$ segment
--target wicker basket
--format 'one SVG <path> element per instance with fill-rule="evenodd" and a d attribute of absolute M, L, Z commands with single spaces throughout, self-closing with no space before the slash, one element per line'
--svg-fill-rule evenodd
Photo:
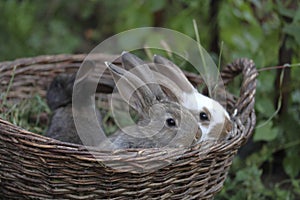
<path fill-rule="evenodd" d="M 199 146 L 191 147 L 184 155 L 168 165 L 156 171 L 135 173 L 121 171 L 102 165 L 83 146 L 61 142 L 27 131 L 0 118 L 0 197 L 12 199 L 150 199 L 212 199 L 216 193 L 220 191 L 222 187 L 232 161 L 238 150 L 247 140 L 251 134 L 255 125 L 254 101 L 255 97 L 257 72 L 253 61 L 246 59 L 239 59 L 224 68 L 221 75 L 226 86 L 237 75 L 242 74 L 242 82 L 239 98 L 228 93 L 226 105 L 234 124 L 234 137 L 227 141 L 223 141 L 209 147 L 204 157 Z M 60 73 L 76 72 L 86 55 L 55 55 L 21 59 L 11 62 L 0 62 L 0 93 L 5 92 L 14 72 L 14 80 L 7 96 L 9 100 L 29 98 L 34 92 L 44 96 L 48 85 L 54 76 Z M 128 161 L 138 159 L 145 162 L 154 160 L 168 162 L 168 160 L 159 149 L 146 150 L 144 154 L 139 150 L 132 149 L 128 152 L 94 152 L 105 161 L 123 160 Z M 186 75 L 194 84 L 203 83 L 201 79 L 193 74 Z M 108 55 L 99 55 L 104 61 Z"/>

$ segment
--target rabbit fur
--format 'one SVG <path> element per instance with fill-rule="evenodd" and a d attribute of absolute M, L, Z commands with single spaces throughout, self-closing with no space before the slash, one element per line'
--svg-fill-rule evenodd
<path fill-rule="evenodd" d="M 109 137 L 117 147 L 134 148 L 145 147 L 160 147 L 172 144 L 174 146 L 186 146 L 190 145 L 190 138 L 197 138 L 199 142 L 209 140 L 223 139 L 228 137 L 232 127 L 229 115 L 223 107 L 216 101 L 199 93 L 187 79 L 179 67 L 164 57 L 156 55 L 153 58 L 155 65 L 145 64 L 141 59 L 130 53 L 124 52 L 121 57 L 122 61 L 123 69 L 110 63 L 105 63 L 111 72 L 116 83 L 121 79 L 123 84 L 115 84 L 124 100 L 142 116 L 137 126 L 124 127 L 125 132 L 119 131 Z M 71 75 L 62 75 L 55 78 L 51 84 L 47 92 L 47 102 L 53 113 L 50 125 L 45 135 L 65 142 L 69 142 L 81 144 L 81 141 L 77 134 L 72 115 L 72 91 L 75 78 L 75 74 Z M 181 125 L 171 128 L 161 124 L 162 121 L 170 118 Z M 154 129 L 150 126 L 157 126 L 162 128 L 156 134 L 150 132 Z M 181 119 L 176 119 L 177 113 L 181 113 Z M 195 128 L 194 123 L 196 119 L 199 129 Z M 101 122 L 101 116 L 98 111 L 97 116 Z M 134 136 L 125 133 L 139 133 Z M 151 119 L 151 116 L 156 118 L 160 120 Z M 141 86 L 135 91 L 136 86 Z M 162 120 L 162 116 L 167 117 Z M 173 137 L 174 142 L 170 142 Z M 177 131 L 177 137 L 174 136 Z M 188 135 L 184 136 L 183 132 Z M 134 68 L 138 70 L 131 70 Z"/>
<path fill-rule="evenodd" d="M 197 119 L 199 126 L 202 131 L 202 136 L 200 141 L 213 140 L 220 140 L 229 137 L 232 127 L 231 121 L 229 115 L 222 105 L 216 101 L 210 98 L 199 93 L 188 80 L 178 66 L 169 60 L 163 57 L 158 55 L 154 55 L 153 60 L 155 64 L 152 69 L 158 72 L 158 82 L 167 85 L 178 98 L 180 102 L 180 104 L 192 112 Z"/>
<path fill-rule="evenodd" d="M 221 140 L 229 137 L 232 127 L 230 116 L 221 104 L 211 98 L 205 96 L 198 92 L 188 80 L 179 67 L 169 60 L 159 55 L 154 55 L 153 60 L 155 64 L 149 64 L 150 70 L 144 70 L 138 74 L 141 79 L 149 83 L 149 77 L 154 75 L 157 82 L 161 87 L 169 98 L 178 101 L 181 105 L 189 110 L 195 117 L 202 132 L 202 136 L 198 142 L 209 140 Z M 126 59 L 122 59 L 122 64 L 125 69 L 129 70 L 136 66 L 144 64 L 142 60 L 133 54 L 124 51 L 122 57 L 126 57 Z M 152 73 L 148 72 L 152 70 Z"/>
<path fill-rule="evenodd" d="M 169 99 L 156 81 L 151 69 L 141 60 L 136 57 L 132 60 L 132 55 L 128 53 L 123 53 L 121 57 L 125 69 L 117 66 L 111 63 L 106 63 L 112 74 L 119 92 L 123 99 L 132 107 L 138 111 L 141 117 L 136 125 L 123 127 L 116 133 L 112 136 L 113 140 L 113 144 L 120 148 L 140 148 L 177 147 L 188 147 L 198 141 L 202 134 L 199 128 L 196 120 L 192 113 L 175 101 Z M 129 72 L 126 68 L 131 69 Z"/>
<path fill-rule="evenodd" d="M 139 148 L 170 147 L 187 147 L 199 140 L 201 136 L 201 130 L 197 127 L 197 122 L 193 115 L 187 110 L 181 106 L 178 102 L 170 101 L 155 80 L 153 76 L 147 79 L 151 84 L 146 84 L 137 76 L 112 64 L 107 64 L 113 75 L 116 82 L 122 79 L 126 80 L 120 85 L 116 84 L 122 97 L 129 102 L 131 106 L 139 112 L 141 118 L 136 126 L 130 126 L 123 129 L 112 135 L 109 139 L 112 140 L 115 148 Z M 53 112 L 48 130 L 45 135 L 52 138 L 65 142 L 80 144 L 82 143 L 77 133 L 72 113 L 72 92 L 76 74 L 60 74 L 53 80 L 48 89 L 46 97 L 49 107 Z M 149 67 L 145 65 L 143 69 L 151 73 Z M 135 91 L 135 86 L 139 84 L 143 86 Z M 142 76 L 141 70 L 136 70 L 137 75 Z M 134 93 L 132 100 L 128 94 Z M 97 113 L 100 122 L 101 120 L 101 114 Z M 125 62 L 126 58 L 122 57 Z"/>
<path fill-rule="evenodd" d="M 46 97 L 47 103 L 49 107 L 52 112 L 52 114 L 49 126 L 45 134 L 45 136 L 59 140 L 65 142 L 73 143 L 78 144 L 82 144 L 82 141 L 77 133 L 76 128 L 74 122 L 72 111 L 72 97 L 73 87 L 76 76 L 75 72 L 74 74 L 60 74 L 54 78 L 49 87 L 47 91 Z M 96 114 L 99 120 L 102 124 L 101 114 L 96 108 Z"/>

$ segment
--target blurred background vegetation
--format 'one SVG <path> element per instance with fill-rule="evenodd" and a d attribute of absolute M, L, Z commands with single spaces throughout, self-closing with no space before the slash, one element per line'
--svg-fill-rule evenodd
<path fill-rule="evenodd" d="M 248 1 L 236 0 L 206 0 L 202 1 L 192 0 L 165 0 L 157 1 L 135 0 L 112 1 L 108 0 L 71 1 L 55 0 L 50 1 L 26 0 L 0 0 L 0 61 L 5 61 L 23 57 L 28 57 L 46 54 L 75 53 L 88 53 L 98 44 L 108 37 L 120 32 L 133 28 L 148 26 L 165 27 L 179 31 L 195 39 L 195 32 L 192 20 L 197 22 L 202 44 L 207 51 L 217 60 L 222 46 L 221 64 L 228 63 L 239 57 L 247 57 L 254 60 L 258 69 L 274 66 L 281 66 L 286 63 L 296 64 L 300 62 L 300 9 L 298 0 L 252 0 Z M 253 137 L 235 160 L 223 189 L 217 196 L 217 200 L 226 199 L 234 200 L 249 199 L 300 199 L 300 67 L 294 66 L 286 69 L 273 69 L 259 72 L 256 103 L 257 125 Z"/>

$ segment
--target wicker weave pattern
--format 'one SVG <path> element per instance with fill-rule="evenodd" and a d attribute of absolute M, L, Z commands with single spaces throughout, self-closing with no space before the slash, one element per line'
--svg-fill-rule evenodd
<path fill-rule="evenodd" d="M 0 118 L 0 197 L 14 199 L 30 199 L 34 198 L 41 199 L 211 199 L 222 187 L 232 161 L 240 146 L 245 143 L 251 134 L 255 125 L 254 100 L 257 74 L 254 63 L 247 59 L 239 59 L 226 67 L 221 73 L 224 83 L 228 84 L 236 75 L 242 73 L 243 79 L 239 98 L 228 93 L 227 107 L 233 119 L 235 136 L 228 141 L 221 142 L 209 147 L 204 155 L 198 146 L 194 146 L 173 163 L 166 157 L 161 149 L 153 149 L 149 150 L 135 149 L 128 151 L 106 152 L 96 151 L 102 161 L 123 161 L 138 160 L 143 163 L 155 160 L 159 162 L 168 162 L 172 163 L 157 171 L 143 173 L 141 172 L 132 173 L 110 168 L 97 161 L 83 146 L 61 142 L 32 133 L 14 125 Z M 15 67 L 15 76 L 8 96 L 10 100 L 26 98 L 37 92 L 44 97 L 47 86 L 56 74 L 76 71 L 86 55 L 58 55 L 21 59 L 11 62 L 0 63 L 0 93 L 5 92 Z M 201 84 L 203 80 L 192 74 L 187 74 L 188 78 L 195 84 Z M 106 59 L 108 55 L 99 55 L 98 59 Z"/>

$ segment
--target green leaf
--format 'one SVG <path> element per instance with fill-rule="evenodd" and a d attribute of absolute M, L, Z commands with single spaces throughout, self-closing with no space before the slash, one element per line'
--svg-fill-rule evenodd
<path fill-rule="evenodd" d="M 295 195 L 296 193 L 299 197 L 300 193 L 300 179 L 292 179 L 293 191 L 294 189 Z"/>
<path fill-rule="evenodd" d="M 264 122 L 261 123 L 256 126 L 260 127 L 256 129 L 255 131 L 254 138 L 253 136 L 254 141 L 270 141 L 274 140 L 277 136 L 279 131 L 278 128 L 274 127 L 273 128 L 273 123 L 271 121 L 266 124 L 262 125 Z"/>
<path fill-rule="evenodd" d="M 284 158 L 283 163 L 284 169 L 287 174 L 292 178 L 294 178 L 299 174 L 300 170 L 299 160 L 299 156 L 298 154 L 294 155 L 296 154 L 292 155 L 288 155 Z"/>
<path fill-rule="evenodd" d="M 293 37 L 298 45 L 300 45 L 300 24 L 293 23 L 291 24 L 285 25 L 283 28 L 283 32 Z"/>
<path fill-rule="evenodd" d="M 277 0 L 276 3 L 277 1 L 278 12 L 283 16 L 293 18 L 295 15 L 295 11 L 291 9 L 285 8 L 287 7 L 283 4 L 281 0 Z"/>
<path fill-rule="evenodd" d="M 300 10 L 299 8 L 296 12 L 295 16 L 294 17 L 293 22 L 300 21 Z"/>
<path fill-rule="evenodd" d="M 272 99 L 268 98 L 267 96 L 263 96 L 263 98 L 259 99 L 260 100 L 256 102 L 256 108 L 258 112 L 258 113 L 267 118 L 271 117 L 275 112 L 275 109 L 273 105 Z M 268 87 L 267 85 L 264 86 Z M 264 84 L 262 83 L 261 83 L 262 85 Z"/>
<path fill-rule="evenodd" d="M 296 103 L 300 103 L 300 90 L 295 90 L 292 94 L 292 101 Z"/>
<path fill-rule="evenodd" d="M 161 9 L 165 6 L 166 2 L 165 0 L 160 0 L 162 1 L 145 1 L 145 3 L 146 7 L 150 8 L 152 12 L 155 12 Z"/>

